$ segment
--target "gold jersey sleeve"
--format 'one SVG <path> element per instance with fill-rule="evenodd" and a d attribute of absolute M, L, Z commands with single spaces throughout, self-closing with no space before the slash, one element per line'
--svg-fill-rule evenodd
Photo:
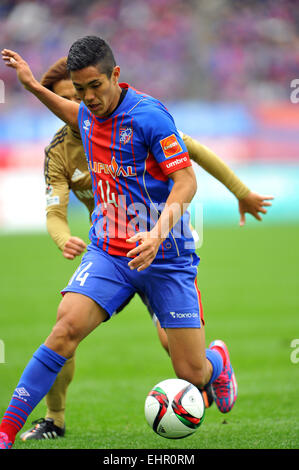
<path fill-rule="evenodd" d="M 50 144 L 46 147 L 45 152 L 44 173 L 46 188 L 46 205 L 47 227 L 48 232 L 59 249 L 63 250 L 65 244 L 71 235 L 67 217 L 70 191 L 86 206 L 90 217 L 94 208 L 94 201 L 90 176 L 80 134 L 72 130 L 66 125 L 56 133 Z"/>
<path fill-rule="evenodd" d="M 225 162 L 221 160 L 218 156 L 207 147 L 203 145 L 198 141 L 185 134 L 181 133 L 183 139 L 186 145 L 190 158 L 227 187 L 238 199 L 242 199 L 247 196 L 250 190 L 237 176 L 228 166 Z"/>

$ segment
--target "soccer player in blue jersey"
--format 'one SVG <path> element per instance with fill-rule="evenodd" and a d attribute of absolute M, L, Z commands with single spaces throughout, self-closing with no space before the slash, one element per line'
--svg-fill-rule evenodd
<path fill-rule="evenodd" d="M 167 334 L 170 355 L 176 375 L 202 388 L 211 383 L 216 405 L 223 414 L 231 410 L 237 397 L 237 384 L 227 348 L 223 341 L 216 340 L 206 349 L 204 323 L 200 295 L 196 281 L 199 259 L 195 252 L 194 240 L 189 228 L 189 215 L 186 209 L 196 191 L 196 181 L 187 150 L 170 114 L 161 102 L 124 84 L 119 83 L 120 69 L 117 65 L 110 47 L 100 38 L 88 36 L 73 43 L 68 56 L 68 67 L 74 85 L 82 101 L 80 106 L 56 95 L 44 87 L 34 78 L 28 65 L 17 53 L 7 50 L 1 52 L 8 66 L 15 68 L 21 83 L 54 113 L 74 128 L 79 128 L 91 174 L 95 203 L 88 249 L 80 265 L 62 292 L 63 298 L 58 309 L 57 321 L 51 333 L 34 354 L 23 373 L 0 425 L 0 448 L 9 448 L 31 412 L 49 390 L 67 358 L 72 355 L 81 341 L 101 323 L 108 320 L 119 306 L 137 291 L 143 292 Z"/>

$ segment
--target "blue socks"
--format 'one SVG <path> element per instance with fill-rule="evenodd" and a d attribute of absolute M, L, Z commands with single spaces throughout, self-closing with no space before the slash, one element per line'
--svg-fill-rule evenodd
<path fill-rule="evenodd" d="M 13 443 L 15 439 L 15 436 L 24 425 L 29 415 L 35 407 L 48 392 L 52 386 L 58 373 L 67 359 L 42 344 L 34 354 L 25 369 L 15 390 L 11 401 L 8 408 L 5 413 L 0 426 L 0 431 L 7 434 Z"/>
<path fill-rule="evenodd" d="M 0 432 L 5 432 L 13 443 L 16 435 L 24 425 L 29 415 L 41 400 L 48 392 L 52 386 L 59 372 L 65 363 L 67 359 L 42 344 L 34 354 L 25 369 L 15 390 L 11 401 L 5 413 L 0 426 Z M 216 349 L 206 349 L 206 357 L 211 362 L 213 370 L 209 384 L 214 382 L 220 374 L 223 368 L 223 360 L 221 355 Z"/>
<path fill-rule="evenodd" d="M 212 375 L 207 385 L 211 384 L 217 379 L 221 372 L 223 368 L 223 360 L 221 355 L 217 350 L 213 349 L 206 349 L 206 357 L 211 363 L 213 368 Z"/>

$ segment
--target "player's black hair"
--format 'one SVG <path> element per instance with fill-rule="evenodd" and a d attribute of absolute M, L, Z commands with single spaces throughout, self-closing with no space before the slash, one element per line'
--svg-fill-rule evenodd
<path fill-rule="evenodd" d="M 110 78 L 113 70 L 116 65 L 115 58 L 109 45 L 102 39 L 96 36 L 86 36 L 79 39 L 74 42 L 71 47 L 67 59 L 67 68 L 69 72 L 80 70 L 86 67 L 93 66 L 99 66 L 101 73 L 105 73 L 109 79 Z"/>

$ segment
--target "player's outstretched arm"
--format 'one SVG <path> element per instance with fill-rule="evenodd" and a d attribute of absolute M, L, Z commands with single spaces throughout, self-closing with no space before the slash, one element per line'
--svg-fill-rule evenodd
<path fill-rule="evenodd" d="M 272 196 L 263 196 L 257 193 L 250 191 L 248 195 L 242 199 L 239 200 L 240 225 L 241 226 L 245 226 L 246 218 L 245 214 L 248 213 L 255 217 L 258 221 L 262 221 L 262 216 L 259 214 L 267 214 L 267 210 L 264 208 L 273 205 L 269 201 L 275 198 Z"/>
<path fill-rule="evenodd" d="M 46 184 L 46 223 L 48 232 L 54 242 L 61 251 L 63 256 L 67 259 L 73 260 L 77 256 L 81 255 L 86 250 L 86 243 L 78 237 L 72 236 L 67 217 L 70 190 L 69 183 L 65 174 L 65 168 L 60 157 L 58 146 L 51 148 L 46 149 L 46 158 L 44 168 L 44 173 Z"/>
<path fill-rule="evenodd" d="M 196 140 L 185 134 L 182 134 L 183 139 L 188 151 L 190 158 L 224 185 L 228 190 L 234 194 L 237 199 L 243 198 L 249 194 L 250 190 L 238 177 L 228 165 L 210 149 Z"/>
<path fill-rule="evenodd" d="M 8 49 L 2 49 L 2 59 L 8 67 L 15 69 L 19 80 L 25 88 L 33 94 L 44 104 L 58 117 L 65 122 L 71 127 L 78 130 L 78 124 L 77 119 L 79 108 L 78 104 L 69 100 L 62 98 L 41 85 L 35 78 L 27 62 L 17 53 Z"/>
<path fill-rule="evenodd" d="M 182 137 L 187 147 L 190 158 L 194 161 L 210 174 L 227 187 L 228 190 L 234 194 L 238 201 L 240 216 L 240 226 L 245 225 L 246 221 L 245 214 L 249 213 L 259 221 L 263 220 L 261 214 L 265 215 L 268 211 L 264 208 L 272 205 L 269 201 L 275 198 L 272 196 L 263 196 L 250 190 L 238 177 L 225 162 L 207 147 L 196 140 L 183 133 Z"/>
<path fill-rule="evenodd" d="M 137 247 L 130 250 L 127 254 L 128 257 L 135 257 L 128 264 L 131 269 L 137 269 L 137 271 L 141 271 L 147 268 L 155 258 L 160 245 L 167 237 L 170 231 L 182 216 L 196 193 L 197 185 L 196 178 L 192 167 L 187 167 L 172 173 L 168 176 L 175 182 L 169 195 L 164 208 L 156 224 L 150 232 L 139 232 L 126 241 L 129 243 L 140 243 Z"/>

